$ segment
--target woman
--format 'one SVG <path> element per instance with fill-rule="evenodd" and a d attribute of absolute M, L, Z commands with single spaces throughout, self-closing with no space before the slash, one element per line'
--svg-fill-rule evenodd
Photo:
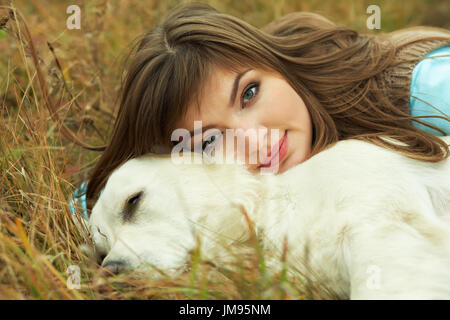
<path fill-rule="evenodd" d="M 191 132 L 196 120 L 202 120 L 202 128 L 212 127 L 217 129 L 260 128 L 278 129 L 280 141 L 270 138 L 265 147 L 272 152 L 287 140 L 287 149 L 279 160 L 279 172 L 283 172 L 315 155 L 337 141 L 345 139 L 363 139 L 419 160 L 436 162 L 449 157 L 449 147 L 435 136 L 450 134 L 432 120 L 448 121 L 449 108 L 433 118 L 427 118 L 435 109 L 430 107 L 424 114 L 412 115 L 410 108 L 410 87 L 413 69 L 424 56 L 436 49 L 450 45 L 450 32 L 435 28 L 412 28 L 385 35 L 360 35 L 355 31 L 335 24 L 317 14 L 296 12 L 289 14 L 261 29 L 256 28 L 239 19 L 219 12 L 205 4 L 188 4 L 173 10 L 162 22 L 147 33 L 139 43 L 129 65 L 123 85 L 120 107 L 110 142 L 91 174 L 86 194 L 91 206 L 112 171 L 127 160 L 149 152 L 168 152 L 177 142 L 170 139 L 175 128 L 185 128 Z M 215 140 L 209 136 L 201 138 L 203 149 Z M 260 160 L 248 167 L 255 170 L 268 164 Z M 380 138 L 387 134 L 404 144 L 400 144 Z M 258 142 L 256 151 L 262 152 L 263 144 Z M 255 150 L 247 150 L 246 159 Z M 446 106 L 432 106 L 443 110 Z"/>

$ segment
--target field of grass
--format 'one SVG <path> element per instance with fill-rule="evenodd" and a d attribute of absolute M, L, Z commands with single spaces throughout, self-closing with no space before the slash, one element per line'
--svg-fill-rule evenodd
<path fill-rule="evenodd" d="M 78 146 L 64 136 L 46 107 L 46 99 L 52 99 L 56 113 L 73 132 L 86 144 L 97 146 L 106 144 L 111 131 L 117 105 L 116 101 L 123 69 L 123 63 L 132 41 L 160 20 L 179 1 L 165 0 L 144 1 L 140 0 L 77 1 L 25 0 L 21 1 L 0 1 L 0 73 L 0 299 L 147 299 L 152 298 L 185 299 L 332 299 L 336 296 L 314 283 L 305 284 L 287 279 L 284 272 L 268 278 L 263 257 L 255 244 L 254 254 L 246 258 L 247 263 L 236 271 L 224 270 L 213 266 L 194 255 L 190 272 L 175 280 L 150 281 L 140 274 L 128 273 L 112 277 L 105 276 L 97 263 L 84 248 L 91 245 L 86 233 L 77 229 L 70 215 L 67 198 L 88 176 L 100 153 Z M 413 25 L 431 25 L 450 28 L 450 5 L 445 0 L 377 1 L 286 0 L 272 1 L 213 0 L 205 1 L 218 9 L 239 17 L 257 26 L 261 26 L 289 12 L 304 10 L 320 13 L 337 22 L 363 32 L 380 32 L 366 30 L 366 7 L 371 4 L 378 4 L 381 9 L 381 31 L 386 32 Z M 66 29 L 66 8 L 74 3 L 81 6 L 81 30 Z M 69 265 L 79 266 L 81 273 L 81 289 L 70 289 L 67 285 Z M 32 57 L 37 59 L 42 69 L 43 78 L 39 79 Z M 26 20 L 35 48 L 31 46 L 20 12 Z M 43 94 L 42 85 L 47 87 L 48 97 Z M 18 11 L 10 11 L 9 4 Z"/>

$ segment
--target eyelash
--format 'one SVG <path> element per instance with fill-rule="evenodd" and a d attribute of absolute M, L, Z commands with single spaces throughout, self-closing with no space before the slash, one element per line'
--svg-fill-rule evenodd
<path fill-rule="evenodd" d="M 260 83 L 259 81 L 257 82 L 253 82 L 248 85 L 243 91 L 241 97 L 241 107 L 242 109 L 248 106 L 248 101 L 246 105 L 243 100 L 246 93 L 250 90 L 254 88 L 256 89 L 254 95 L 250 99 L 249 101 L 253 100 L 258 94 L 259 92 Z"/>
<path fill-rule="evenodd" d="M 204 152 L 207 145 L 205 146 L 206 143 L 209 142 L 208 146 L 209 145 L 216 143 L 214 142 L 210 142 L 210 139 L 213 137 L 219 138 L 225 133 L 222 131 L 221 130 L 220 135 L 212 135 L 208 137 L 206 141 L 203 142 L 201 146 L 202 148 L 202 152 Z"/>

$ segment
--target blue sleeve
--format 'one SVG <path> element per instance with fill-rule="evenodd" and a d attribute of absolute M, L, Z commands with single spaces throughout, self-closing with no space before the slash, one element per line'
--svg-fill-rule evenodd
<path fill-rule="evenodd" d="M 71 213 L 71 214 L 75 214 L 76 208 L 78 205 L 82 211 L 83 215 L 83 216 L 86 220 L 90 220 L 89 219 L 87 212 L 86 197 L 86 191 L 88 182 L 84 181 L 81 185 L 80 188 L 75 190 L 73 194 L 69 197 L 69 209 Z"/>
<path fill-rule="evenodd" d="M 421 60 L 415 67 L 412 74 L 410 92 L 411 96 L 410 101 L 410 115 L 415 116 L 423 116 L 438 115 L 447 117 L 447 119 L 433 118 L 424 118 L 420 120 L 434 125 L 442 130 L 449 136 L 450 134 L 450 46 L 444 46 L 428 53 L 425 59 Z M 439 132 L 413 121 L 414 126 L 437 136 L 443 135 Z M 444 114 L 433 108 L 433 106 L 443 112 Z"/>
<path fill-rule="evenodd" d="M 69 198 L 69 209 L 71 214 L 75 214 L 77 206 L 81 211 L 82 209 L 83 216 L 86 220 L 90 220 L 87 212 L 86 195 L 88 181 L 84 181 L 80 186 L 79 188 L 75 190 L 71 196 Z M 103 192 L 104 188 L 100 191 L 100 196 Z"/>

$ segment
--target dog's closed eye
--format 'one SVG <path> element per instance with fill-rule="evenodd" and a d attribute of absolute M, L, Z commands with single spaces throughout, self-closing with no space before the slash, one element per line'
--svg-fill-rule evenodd
<path fill-rule="evenodd" d="M 129 198 L 127 202 L 128 205 L 133 205 L 137 204 L 140 199 L 140 198 L 142 194 L 142 192 L 139 192 L 139 193 Z"/>
<path fill-rule="evenodd" d="M 127 199 L 124 205 L 122 212 L 124 222 L 126 222 L 130 221 L 142 197 L 143 193 L 143 191 L 137 192 L 139 193 L 134 194 Z"/>

